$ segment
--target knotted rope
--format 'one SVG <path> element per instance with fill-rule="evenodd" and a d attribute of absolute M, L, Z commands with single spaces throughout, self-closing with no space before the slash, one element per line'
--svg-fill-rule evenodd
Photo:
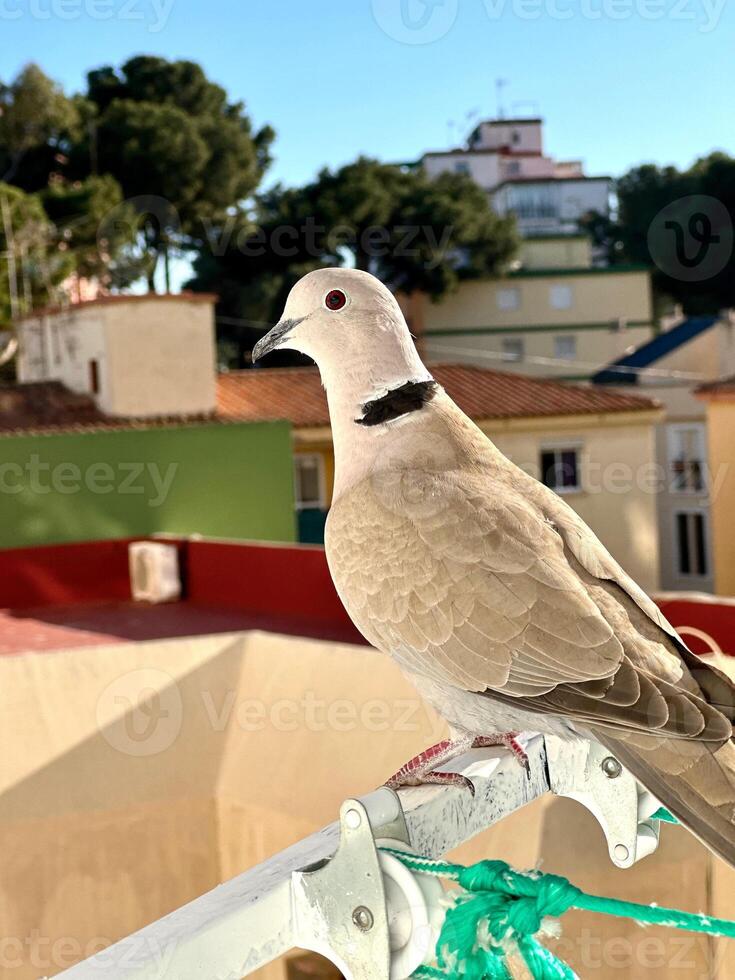
<path fill-rule="evenodd" d="M 461 888 L 447 911 L 437 944 L 436 967 L 421 966 L 413 975 L 418 978 L 460 977 L 464 980 L 512 980 L 506 958 L 509 952 L 518 951 L 535 980 L 578 980 L 577 974 L 539 941 L 537 935 L 550 931 L 549 926 L 571 908 L 632 919 L 643 924 L 655 924 L 717 936 L 735 937 L 735 922 L 703 915 L 587 894 L 563 877 L 536 871 L 520 873 L 501 860 L 486 860 L 467 867 L 420 857 L 396 850 L 385 849 L 411 870 L 455 881 Z"/>

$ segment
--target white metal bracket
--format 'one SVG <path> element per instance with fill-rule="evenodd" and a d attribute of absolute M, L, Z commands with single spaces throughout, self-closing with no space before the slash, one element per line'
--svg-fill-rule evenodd
<path fill-rule="evenodd" d="M 408 834 L 400 802 L 391 790 L 385 788 L 373 794 L 371 810 L 389 817 L 373 829 L 366 806 L 360 800 L 350 799 L 344 802 L 340 811 L 340 844 L 332 858 L 319 863 L 319 867 L 292 872 L 291 887 L 295 944 L 324 955 L 339 967 L 343 974 L 356 980 L 388 980 L 390 973 L 390 954 L 386 894 L 375 841 L 377 837 L 393 837 L 408 842 Z M 389 793 L 393 799 L 384 801 L 375 798 Z"/>
<path fill-rule="evenodd" d="M 598 743 L 581 740 L 573 742 L 548 735 L 545 737 L 549 787 L 554 794 L 574 799 L 584 806 L 595 816 L 606 837 L 610 859 L 618 868 L 627 868 L 656 849 L 659 840 L 660 822 L 649 818 L 661 804 L 640 785 L 610 752 Z"/>

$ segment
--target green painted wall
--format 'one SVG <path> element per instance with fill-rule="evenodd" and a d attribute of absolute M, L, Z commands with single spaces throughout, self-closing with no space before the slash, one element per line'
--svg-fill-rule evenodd
<path fill-rule="evenodd" d="M 287 422 L 241 424 L 209 424 L 175 427 L 0 438 L 0 547 L 7 547 L 134 536 L 162 532 L 291 542 L 296 539 L 294 507 L 291 435 Z"/>

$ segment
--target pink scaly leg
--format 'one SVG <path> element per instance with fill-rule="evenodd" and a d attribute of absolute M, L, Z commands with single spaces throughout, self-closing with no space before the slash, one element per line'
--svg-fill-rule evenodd
<path fill-rule="evenodd" d="M 406 786 L 416 786 L 429 784 L 450 785 L 466 788 L 474 795 L 474 787 L 470 779 L 459 773 L 435 770 L 471 748 L 480 748 L 502 746 L 507 748 L 524 768 L 530 779 L 530 765 L 526 753 L 517 741 L 517 732 L 497 735 L 448 739 L 431 746 L 402 766 L 386 783 L 389 788 L 396 789 Z"/>
<path fill-rule="evenodd" d="M 404 764 L 385 784 L 393 790 L 406 786 L 418 786 L 428 784 L 454 785 L 466 788 L 474 795 L 474 788 L 470 780 L 458 773 L 436 772 L 434 770 L 467 750 L 471 745 L 470 738 L 463 739 L 446 739 L 428 748 Z"/>

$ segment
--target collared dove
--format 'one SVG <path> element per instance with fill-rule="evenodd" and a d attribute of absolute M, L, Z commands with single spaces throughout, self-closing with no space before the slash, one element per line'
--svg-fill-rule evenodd
<path fill-rule="evenodd" d="M 395 659 L 419 691 L 449 723 L 457 741 L 428 751 L 401 771 L 407 781 L 431 778 L 431 768 L 474 740 L 529 730 L 595 739 L 609 749 L 655 797 L 717 853 L 735 865 L 735 749 L 732 738 L 735 715 L 735 688 L 726 676 L 691 653 L 654 603 L 620 566 L 565 500 L 511 463 L 438 386 L 419 357 L 396 299 L 375 277 L 357 270 L 321 269 L 304 276 L 289 293 L 283 319 L 255 346 L 254 359 L 276 348 L 297 349 L 317 361 L 327 393 L 335 451 L 335 483 L 325 540 L 328 563 L 337 591 L 355 625 L 370 643 Z"/>

